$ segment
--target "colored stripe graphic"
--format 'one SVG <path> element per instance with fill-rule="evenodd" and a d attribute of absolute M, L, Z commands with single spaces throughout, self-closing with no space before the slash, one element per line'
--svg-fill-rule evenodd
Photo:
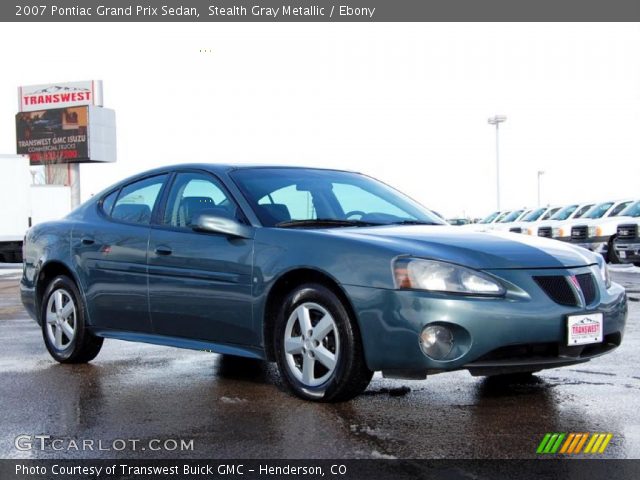
<path fill-rule="evenodd" d="M 549 433 L 547 433 L 539 445 L 536 451 L 536 453 L 540 454 L 544 452 L 544 449 L 551 436 L 551 434 Z"/>
<path fill-rule="evenodd" d="M 595 433 L 593 434 L 592 434 L 588 443 L 584 450 L 584 453 L 590 453 L 591 451 L 592 446 L 594 445 L 599 436 L 599 434 Z"/>
<path fill-rule="evenodd" d="M 582 450 L 583 446 L 588 438 L 589 433 L 582 433 L 581 436 L 581 438 L 575 449 L 573 453 L 578 454 Z"/>
<path fill-rule="evenodd" d="M 570 433 L 568 436 L 559 453 L 564 454 L 565 454 L 572 443 L 573 442 L 576 435 L 575 433 Z"/>
<path fill-rule="evenodd" d="M 613 436 L 611 433 L 578 433 L 574 432 L 570 433 L 558 433 L 554 432 L 545 434 L 537 448 L 536 453 L 541 454 L 578 454 L 582 453 L 587 454 L 599 454 L 604 453 Z"/>
<path fill-rule="evenodd" d="M 598 453 L 603 453 L 611 440 L 613 435 L 611 433 L 607 433 L 605 439 L 603 442 Z"/>

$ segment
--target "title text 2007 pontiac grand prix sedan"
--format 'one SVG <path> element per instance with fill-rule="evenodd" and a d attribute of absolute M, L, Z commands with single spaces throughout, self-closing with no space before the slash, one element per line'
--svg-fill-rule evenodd
<path fill-rule="evenodd" d="M 285 384 L 301 398 L 332 402 L 351 398 L 366 389 L 375 370 L 392 377 L 415 378 L 465 368 L 475 375 L 523 374 L 583 362 L 614 349 L 621 343 L 627 314 L 627 300 L 623 288 L 611 282 L 602 256 L 552 240 L 517 235 L 465 232 L 446 225 L 438 216 L 381 182 L 361 174 L 332 170 L 284 167 L 258 167 L 196 164 L 162 168 L 134 176 L 102 192 L 60 221 L 38 224 L 27 233 L 21 290 L 24 305 L 41 327 L 46 348 L 59 363 L 83 363 L 95 359 L 105 338 L 154 343 L 276 361 Z"/>

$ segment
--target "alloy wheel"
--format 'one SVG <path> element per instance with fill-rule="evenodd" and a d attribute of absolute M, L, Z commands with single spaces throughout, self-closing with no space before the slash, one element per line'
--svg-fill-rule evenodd
<path fill-rule="evenodd" d="M 46 330 L 49 341 L 56 349 L 61 350 L 67 349 L 74 339 L 76 334 L 76 306 L 70 293 L 63 289 L 57 289 L 49 297 L 46 312 Z"/>
<path fill-rule="evenodd" d="M 340 353 L 340 341 L 336 323 L 332 315 L 323 307 L 317 303 L 308 302 L 298 305 L 288 318 L 284 334 L 284 347 L 287 366 L 294 377 L 307 387 L 317 387 L 327 381 L 335 371 Z"/>

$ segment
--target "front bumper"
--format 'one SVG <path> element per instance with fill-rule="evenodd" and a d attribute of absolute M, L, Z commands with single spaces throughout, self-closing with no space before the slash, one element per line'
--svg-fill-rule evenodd
<path fill-rule="evenodd" d="M 635 263 L 640 262 L 640 239 L 633 240 L 626 241 L 622 240 L 615 240 L 614 247 L 619 258 L 621 262 L 628 263 Z"/>
<path fill-rule="evenodd" d="M 506 371 L 537 370 L 582 362 L 616 348 L 622 340 L 627 314 L 627 299 L 624 289 L 615 283 L 607 291 L 595 268 L 584 267 L 570 270 L 544 271 L 551 275 L 574 275 L 587 272 L 593 272 L 599 290 L 593 303 L 584 308 L 565 306 L 553 302 L 532 278 L 540 271 L 508 270 L 490 272 L 502 279 L 509 287 L 506 298 L 484 298 L 457 296 L 419 291 L 378 289 L 366 287 L 345 286 L 358 318 L 367 364 L 371 370 L 434 373 L 465 368 L 476 374 L 500 373 Z M 567 347 L 567 316 L 601 311 L 604 320 L 604 343 L 581 347 Z M 419 347 L 419 333 L 428 324 L 445 325 L 454 331 L 454 348 L 449 358 L 440 361 L 427 357 Z"/>
<path fill-rule="evenodd" d="M 571 240 L 571 243 L 577 246 L 584 248 L 593 252 L 599 253 L 605 257 L 608 252 L 608 247 L 609 237 L 605 236 L 599 237 L 592 237 L 587 239 L 579 240 Z"/>

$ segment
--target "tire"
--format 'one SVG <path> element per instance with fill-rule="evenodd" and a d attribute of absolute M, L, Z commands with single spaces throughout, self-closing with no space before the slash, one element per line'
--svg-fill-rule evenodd
<path fill-rule="evenodd" d="M 614 237 L 612 236 L 608 244 L 607 261 L 612 264 L 620 264 L 621 260 L 614 247 Z"/>
<path fill-rule="evenodd" d="M 99 353 L 103 343 L 103 339 L 92 335 L 86 328 L 86 309 L 81 296 L 74 282 L 66 276 L 57 276 L 47 287 L 41 300 L 41 321 L 43 338 L 47 349 L 52 357 L 60 363 L 86 363 L 94 359 Z"/>
<path fill-rule="evenodd" d="M 640 262 L 634 262 L 634 265 L 638 267 L 640 267 Z"/>
<path fill-rule="evenodd" d="M 349 400 L 363 392 L 371 380 L 373 373 L 366 365 L 360 334 L 356 323 L 338 297 L 330 289 L 318 284 L 305 284 L 294 289 L 286 298 L 276 318 L 274 349 L 279 370 L 284 383 L 291 392 L 304 399 L 321 402 L 335 402 Z M 303 323 L 308 327 L 303 329 Z"/>

